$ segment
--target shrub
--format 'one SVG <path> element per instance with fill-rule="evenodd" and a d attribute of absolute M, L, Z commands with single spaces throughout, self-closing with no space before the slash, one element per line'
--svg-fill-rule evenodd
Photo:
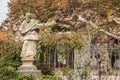
<path fill-rule="evenodd" d="M 36 79 L 39 80 L 63 80 L 61 78 L 57 76 L 45 75 L 41 75 L 40 78 Z"/>
<path fill-rule="evenodd" d="M 10 39 L 6 41 L 4 40 L 0 40 L 0 46 L 1 44 L 0 49 L 0 80 L 33 80 L 33 77 L 31 76 L 25 76 L 21 74 L 20 75 L 17 71 L 16 73 L 17 69 L 17 66 L 18 68 L 21 64 L 20 58 L 21 48 L 21 43 L 16 43 L 14 40 Z"/>

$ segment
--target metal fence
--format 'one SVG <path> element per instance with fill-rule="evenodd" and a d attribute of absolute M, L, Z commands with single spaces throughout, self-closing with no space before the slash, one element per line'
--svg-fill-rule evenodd
<path fill-rule="evenodd" d="M 115 78 L 113 79 L 113 76 L 119 76 L 120 75 L 118 70 L 120 69 L 120 48 L 116 46 L 109 46 L 105 44 L 104 45 L 96 44 L 97 45 L 89 44 L 91 45 L 87 45 L 81 48 L 80 50 L 76 49 L 72 50 L 74 49 L 69 50 L 69 52 L 64 51 L 66 50 L 64 46 L 60 47 L 55 47 L 51 50 L 46 48 L 46 53 L 42 54 L 40 54 L 40 59 L 41 65 L 47 66 L 47 67 L 52 69 L 53 71 L 57 72 L 65 69 L 69 71 L 67 73 L 71 79 L 66 79 L 69 80 L 90 80 L 90 78 L 96 80 L 104 80 L 103 77 L 104 75 L 104 78 L 108 78 L 106 77 L 109 76 L 108 79 L 104 79 L 106 80 L 118 80 L 118 78 L 120 79 L 120 77 Z M 64 50 L 60 52 L 64 52 L 62 54 L 58 53 L 59 50 Z M 110 75 L 112 76 L 111 79 L 110 79 Z M 74 73 L 74 77 L 73 75 L 72 73 Z M 65 80 L 64 78 L 63 80 Z"/>

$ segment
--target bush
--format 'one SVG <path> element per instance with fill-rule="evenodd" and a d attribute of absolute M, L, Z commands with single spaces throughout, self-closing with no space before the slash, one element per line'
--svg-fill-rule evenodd
<path fill-rule="evenodd" d="M 41 75 L 40 78 L 36 79 L 39 80 L 63 80 L 61 78 L 57 76 L 45 75 Z"/>
<path fill-rule="evenodd" d="M 33 80 L 33 77 L 31 76 L 25 76 L 21 74 L 20 75 L 17 71 L 16 73 L 17 70 L 17 66 L 18 68 L 21 64 L 20 58 L 21 48 L 21 43 L 17 43 L 13 40 L 10 40 L 6 41 L 0 40 L 0 46 L 1 44 L 0 49 L 0 80 Z"/>

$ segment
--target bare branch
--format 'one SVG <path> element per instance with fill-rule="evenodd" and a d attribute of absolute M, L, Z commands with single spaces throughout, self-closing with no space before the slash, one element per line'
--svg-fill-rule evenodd
<path fill-rule="evenodd" d="M 70 25 L 65 24 L 57 23 L 57 25 L 62 27 L 69 28 L 70 28 Z"/>
<path fill-rule="evenodd" d="M 115 38 L 116 39 L 120 39 L 120 36 L 115 35 L 103 29 L 100 29 L 98 28 L 100 27 L 91 21 L 88 21 L 80 16 L 79 15 L 78 20 L 86 23 L 89 24 L 94 28 L 99 29 L 99 30 L 100 31 L 105 33 L 105 34 Z"/>

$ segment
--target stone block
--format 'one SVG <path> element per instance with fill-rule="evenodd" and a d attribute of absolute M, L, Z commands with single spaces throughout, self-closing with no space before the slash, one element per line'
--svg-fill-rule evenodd
<path fill-rule="evenodd" d="M 36 78 L 38 78 L 41 74 L 41 70 L 18 70 L 17 72 L 21 73 L 27 76 L 28 75 L 32 75 Z"/>

